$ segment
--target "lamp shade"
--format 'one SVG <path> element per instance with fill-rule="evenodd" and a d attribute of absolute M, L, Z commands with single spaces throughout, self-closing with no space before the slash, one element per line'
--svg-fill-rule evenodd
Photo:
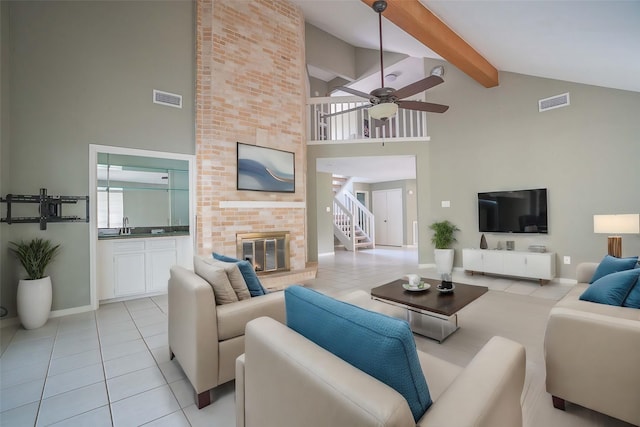
<path fill-rule="evenodd" d="M 387 119 L 396 114 L 398 109 L 398 105 L 392 102 L 383 103 L 377 104 L 369 108 L 368 111 L 369 116 L 375 119 L 382 120 Z"/>
<path fill-rule="evenodd" d="M 613 234 L 636 234 L 640 233 L 640 214 L 613 214 L 611 215 L 594 215 L 594 233 Z"/>

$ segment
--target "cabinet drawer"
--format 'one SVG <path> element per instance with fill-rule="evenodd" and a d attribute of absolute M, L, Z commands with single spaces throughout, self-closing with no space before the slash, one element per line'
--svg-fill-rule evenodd
<path fill-rule="evenodd" d="M 115 242 L 113 245 L 113 253 L 132 252 L 140 252 L 144 251 L 145 247 L 144 241 L 131 241 L 127 242 Z"/>
<path fill-rule="evenodd" d="M 146 242 L 146 250 L 172 249 L 176 248 L 176 243 L 175 239 L 148 239 Z"/>

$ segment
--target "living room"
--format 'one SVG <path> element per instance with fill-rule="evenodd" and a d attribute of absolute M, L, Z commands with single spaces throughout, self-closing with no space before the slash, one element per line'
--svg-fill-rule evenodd
<path fill-rule="evenodd" d="M 484 191 L 545 187 L 549 192 L 549 235 L 515 239 L 517 249 L 526 249 L 531 243 L 541 244 L 562 257 L 571 256 L 571 265 L 558 261 L 558 277 L 574 281 L 577 263 L 601 260 L 606 251 L 606 235 L 593 233 L 593 214 L 638 213 L 640 144 L 635 140 L 640 131 L 636 115 L 640 108 L 639 93 L 501 71 L 500 86 L 487 90 L 446 62 L 445 83 L 429 91 L 430 100 L 452 106 L 448 113 L 429 116 L 429 143 L 345 144 L 328 147 L 306 146 L 303 114 L 305 101 L 304 42 L 296 42 L 296 88 L 286 103 L 300 106 L 286 115 L 293 116 L 296 135 L 280 138 L 287 121 L 277 117 L 281 127 L 271 127 L 269 120 L 284 112 L 279 94 L 269 94 L 271 82 L 268 77 L 260 94 L 274 107 L 263 118 L 223 135 L 224 144 L 217 146 L 217 137 L 209 139 L 204 151 L 200 143 L 208 129 L 194 126 L 199 120 L 197 76 L 202 65 L 197 55 L 197 19 L 207 2 L 2 2 L 0 6 L 2 55 L 2 109 L 0 194 L 34 194 L 43 186 L 53 194 L 89 194 L 88 145 L 101 144 L 199 156 L 199 217 L 203 219 L 196 238 L 198 254 L 235 251 L 235 231 L 227 233 L 225 219 L 238 217 L 237 206 L 220 210 L 217 201 L 304 204 L 293 213 L 284 207 L 257 225 L 290 223 L 299 231 L 293 251 L 298 268 L 318 260 L 316 225 L 324 206 L 316 206 L 316 158 L 403 155 L 416 156 L 419 234 L 418 265 L 434 263 L 428 223 L 446 218 L 459 226 L 456 266 L 461 266 L 460 249 L 479 246 L 475 194 Z M 89 243 L 89 230 L 85 224 L 52 224 L 45 233 L 33 225 L 0 225 L 3 248 L 0 258 L 2 303 L 15 318 L 15 283 L 20 273 L 6 246 L 6 242 L 42 236 L 61 243 L 64 250 L 49 271 L 55 279 L 54 312 L 91 306 Z M 296 191 L 293 195 L 239 194 L 235 189 L 235 148 L 238 141 L 296 152 Z M 219 68 L 207 71 L 211 77 L 209 99 L 217 103 L 207 119 L 216 122 L 219 112 L 242 116 L 244 111 L 230 112 L 252 93 L 219 86 Z M 154 105 L 150 100 L 153 88 L 183 95 L 182 110 Z M 572 94 L 570 107 L 538 113 L 537 100 L 566 92 Z M 640 238 L 632 234 L 623 239 L 623 255 L 640 254 Z M 293 25 L 301 38 L 305 24 L 297 10 Z M 425 58 L 425 71 L 444 62 Z M 488 235 L 489 244 L 494 247 L 503 235 Z M 265 12 L 270 19 L 279 19 L 286 14 Z M 254 57 L 252 73 L 264 63 Z M 260 44 L 260 38 L 251 38 L 247 44 Z M 218 66 L 216 51 L 209 63 Z M 441 201 L 450 201 L 450 207 L 443 209 Z M 296 9 L 283 0 L 282 7 Z"/>

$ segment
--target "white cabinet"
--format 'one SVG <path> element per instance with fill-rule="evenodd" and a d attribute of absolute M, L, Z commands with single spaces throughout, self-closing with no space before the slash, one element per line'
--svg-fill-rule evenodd
<path fill-rule="evenodd" d="M 147 253 L 146 256 L 147 280 L 147 292 L 161 292 L 166 291 L 169 278 L 169 270 L 172 265 L 176 264 L 177 258 L 176 239 L 166 239 L 158 240 L 150 239 L 146 244 Z"/>
<path fill-rule="evenodd" d="M 168 238 L 164 237 L 103 240 L 99 240 L 97 247 L 97 276 L 98 296 L 100 300 L 166 292 L 171 266 L 178 264 L 186 268 L 192 268 L 192 256 L 193 252 L 190 235 Z"/>
<path fill-rule="evenodd" d="M 482 270 L 485 272 L 495 274 L 502 274 L 504 262 L 501 252 L 486 252 L 481 254 L 482 256 L 484 269 Z"/>
<path fill-rule="evenodd" d="M 121 296 L 143 293 L 146 291 L 145 280 L 146 275 L 145 270 L 145 257 L 144 253 L 128 253 L 126 254 L 115 254 L 113 258 L 114 274 L 114 295 Z"/>
<path fill-rule="evenodd" d="M 470 249 L 463 249 L 463 268 L 468 271 L 473 272 L 478 272 L 537 279 L 544 281 L 549 281 L 555 277 L 555 253 L 542 253 L 486 250 Z"/>

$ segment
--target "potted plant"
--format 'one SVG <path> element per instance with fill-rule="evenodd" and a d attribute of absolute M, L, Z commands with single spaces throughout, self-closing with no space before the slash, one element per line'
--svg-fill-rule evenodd
<path fill-rule="evenodd" d="M 434 256 L 437 270 L 440 275 L 446 274 L 451 275 L 453 267 L 454 251 L 451 246 L 456 240 L 454 233 L 459 230 L 456 225 L 447 220 L 444 221 L 435 222 L 430 225 L 430 229 L 434 231 L 432 242 L 435 246 Z"/>
<path fill-rule="evenodd" d="M 60 245 L 53 245 L 50 240 L 37 238 L 30 241 L 10 242 L 10 249 L 16 256 L 28 275 L 28 279 L 21 279 L 18 284 L 17 299 L 17 306 L 18 316 L 25 329 L 34 329 L 43 326 L 49 318 L 52 301 L 52 288 L 50 276 L 45 276 L 46 269 L 58 252 Z"/>

